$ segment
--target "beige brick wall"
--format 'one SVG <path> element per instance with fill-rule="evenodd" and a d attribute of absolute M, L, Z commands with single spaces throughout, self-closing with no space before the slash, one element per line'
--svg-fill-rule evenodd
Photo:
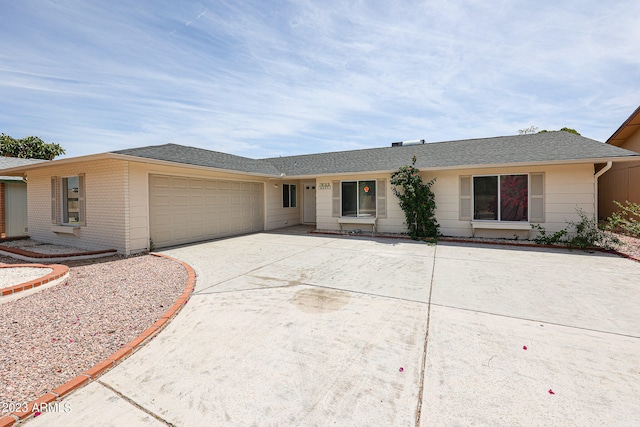
<path fill-rule="evenodd" d="M 35 169 L 28 171 L 28 193 L 29 231 L 30 237 L 39 241 L 73 246 L 84 249 L 116 249 L 123 254 L 127 252 L 128 209 L 127 202 L 127 162 L 115 160 L 96 160 L 94 161 L 55 165 Z M 52 232 L 51 213 L 51 176 L 58 176 L 62 178 L 76 175 L 85 173 L 86 205 L 86 226 L 81 227 L 78 236 Z"/>
<path fill-rule="evenodd" d="M 392 193 L 390 183 L 389 185 L 390 174 L 369 174 L 365 175 L 322 176 L 316 179 L 317 189 L 317 228 L 323 230 L 336 230 L 340 229 L 337 218 L 332 217 L 333 189 L 321 189 L 323 183 L 333 185 L 333 181 L 372 180 L 385 180 L 386 206 L 387 213 L 386 218 L 378 218 L 376 225 L 377 231 L 395 233 L 402 232 L 406 232 L 406 228 L 404 224 L 404 214 L 400 208 L 397 199 Z M 357 228 L 369 230 L 370 226 L 344 224 L 342 228 L 347 229 Z"/>
<path fill-rule="evenodd" d="M 573 165 L 496 168 L 422 172 L 421 175 L 425 181 L 437 178 L 433 188 L 437 204 L 436 215 L 442 234 L 448 236 L 472 236 L 471 221 L 459 221 L 459 177 L 463 175 L 502 174 L 544 172 L 545 176 L 545 222 L 543 226 L 549 231 L 553 232 L 565 228 L 567 220 L 577 220 L 576 205 L 589 215 L 594 215 L 594 188 L 593 165 L 589 164 Z M 316 178 L 318 185 L 335 181 L 348 180 L 385 179 L 387 187 L 387 218 L 377 220 L 377 230 L 381 232 L 405 233 L 404 214 L 400 208 L 397 199 L 393 194 L 389 183 L 390 175 L 382 174 L 366 175 L 325 176 Z M 332 217 L 332 189 L 317 190 L 317 229 L 336 230 L 340 228 L 337 219 Z M 513 237 L 513 232 L 492 232 L 491 233 L 504 235 L 501 237 Z"/>
<path fill-rule="evenodd" d="M 266 223 L 265 230 L 271 230 L 296 225 L 301 223 L 302 204 L 302 190 L 300 181 L 296 180 L 270 180 L 265 184 L 266 216 Z M 283 208 L 283 184 L 295 184 L 297 195 L 297 208 Z"/>
<path fill-rule="evenodd" d="M 436 177 L 436 182 L 432 188 L 435 194 L 437 207 L 436 217 L 440 225 L 442 234 L 448 236 L 472 236 L 471 221 L 459 221 L 459 177 L 466 175 L 509 174 L 544 172 L 545 196 L 545 221 L 542 225 L 547 231 L 554 232 L 566 227 L 566 220 L 574 221 L 579 219 L 576 213 L 576 207 L 580 208 L 589 215 L 594 215 L 594 170 L 591 164 L 572 165 L 498 168 L 474 169 L 443 171 L 436 171 L 423 174 L 425 181 Z M 481 234 L 492 234 L 498 237 L 513 237 L 513 231 L 482 231 Z"/>

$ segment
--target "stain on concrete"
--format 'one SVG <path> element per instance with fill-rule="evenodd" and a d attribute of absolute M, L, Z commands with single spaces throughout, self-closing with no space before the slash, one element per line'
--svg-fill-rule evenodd
<path fill-rule="evenodd" d="M 314 314 L 318 314 L 336 311 L 348 304 L 351 296 L 348 292 L 319 288 L 309 288 L 300 290 L 294 294 L 290 301 L 302 312 Z"/>

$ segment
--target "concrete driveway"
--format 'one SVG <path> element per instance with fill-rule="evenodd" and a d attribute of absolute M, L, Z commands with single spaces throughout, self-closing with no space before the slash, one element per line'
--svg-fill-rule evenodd
<path fill-rule="evenodd" d="M 28 425 L 179 425 L 377 425 L 400 426 L 463 425 L 633 425 L 640 421 L 640 263 L 605 254 L 450 243 L 431 245 L 402 240 L 263 233 L 172 249 L 164 252 L 190 264 L 198 273 L 196 291 L 187 306 L 154 340 L 101 378 L 66 398 L 72 410 L 68 413 L 49 413 L 30 421 Z"/>

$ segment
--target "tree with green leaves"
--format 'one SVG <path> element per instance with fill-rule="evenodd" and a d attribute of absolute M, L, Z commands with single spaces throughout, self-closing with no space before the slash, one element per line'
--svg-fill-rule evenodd
<path fill-rule="evenodd" d="M 574 129 L 566 127 L 564 127 L 559 130 L 575 134 L 576 135 L 581 135 L 579 132 Z M 544 133 L 549 132 L 548 130 L 542 130 L 537 133 Z"/>
<path fill-rule="evenodd" d="M 416 157 L 414 154 L 412 161 L 412 165 L 403 166 L 397 171 L 392 174 L 390 182 L 392 186 L 393 193 L 398 197 L 401 209 L 405 212 L 405 219 L 409 233 L 412 239 L 437 238 L 439 231 L 439 225 L 435 217 L 435 211 L 436 207 L 435 196 L 431 189 L 436 179 L 433 179 L 425 184 L 419 174 L 419 170 L 415 167 Z"/>
<path fill-rule="evenodd" d="M 12 157 L 51 160 L 60 155 L 65 154 L 65 150 L 58 144 L 54 143 L 46 143 L 36 136 L 28 136 L 24 138 L 17 139 L 3 133 L 0 135 L 0 154 L 4 156 Z"/>

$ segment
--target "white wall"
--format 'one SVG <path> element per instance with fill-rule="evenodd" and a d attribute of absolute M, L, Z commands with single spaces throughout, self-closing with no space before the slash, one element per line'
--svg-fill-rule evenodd
<path fill-rule="evenodd" d="M 72 246 L 88 250 L 107 249 L 115 249 L 124 254 L 132 254 L 147 250 L 149 246 L 149 174 L 177 175 L 196 178 L 223 179 L 233 181 L 264 182 L 266 200 L 265 205 L 265 229 L 272 229 L 300 223 L 300 208 L 282 209 L 281 183 L 276 191 L 272 183 L 281 181 L 240 174 L 214 172 L 203 169 L 171 166 L 108 159 L 56 165 L 35 169 L 28 172 L 28 190 L 29 234 L 33 239 L 44 242 Z M 86 226 L 80 228 L 79 235 L 53 233 L 51 221 L 51 176 L 73 176 L 85 173 L 86 203 Z M 298 184 L 298 207 L 302 204 L 299 182 L 291 182 Z"/>
<path fill-rule="evenodd" d="M 594 215 L 594 173 L 592 164 L 574 165 L 471 169 L 425 172 L 421 172 L 424 182 L 436 178 L 433 188 L 437 207 L 436 216 L 442 234 L 446 236 L 472 236 L 471 221 L 459 221 L 459 177 L 465 175 L 494 174 L 507 174 L 543 172 L 545 177 L 545 222 L 541 224 L 548 232 L 554 232 L 566 227 L 566 220 L 579 220 L 576 211 L 576 205 L 589 215 Z M 404 214 L 400 208 L 397 199 L 393 194 L 389 183 L 390 175 L 382 174 L 365 175 L 323 176 L 317 177 L 317 229 L 336 230 L 340 228 L 337 218 L 332 217 L 332 189 L 321 189 L 322 183 L 344 180 L 386 179 L 387 218 L 377 220 L 377 230 L 381 232 L 398 233 L 406 233 L 406 227 L 404 223 Z M 475 235 L 487 234 L 502 237 L 513 237 L 514 231 L 495 231 L 487 232 L 483 231 Z"/>
<path fill-rule="evenodd" d="M 302 192 L 302 188 L 299 180 L 277 179 L 279 180 L 268 180 L 265 185 L 266 215 L 266 230 L 271 230 L 296 225 L 301 223 L 302 207 L 303 201 Z M 296 184 L 297 203 L 295 208 L 283 208 L 283 184 Z"/>
<path fill-rule="evenodd" d="M 390 174 L 372 174 L 368 175 L 321 176 L 316 178 L 316 188 L 317 228 L 321 230 L 336 230 L 340 229 L 337 218 L 332 217 L 332 187 L 323 189 L 322 183 L 333 185 L 333 181 L 358 180 L 376 180 L 385 179 L 386 206 L 387 214 L 386 218 L 378 218 L 376 225 L 377 231 L 382 232 L 395 233 L 406 232 L 406 228 L 404 225 L 404 212 L 400 209 L 397 198 L 392 193 L 390 183 L 389 185 Z M 343 229 L 358 228 L 364 229 L 366 226 L 356 225 L 352 226 L 344 224 Z"/>
<path fill-rule="evenodd" d="M 129 218 L 127 196 L 127 162 L 115 160 L 98 160 L 93 161 L 48 166 L 31 170 L 27 173 L 28 181 L 28 208 L 29 218 L 28 225 L 30 237 L 38 241 L 72 246 L 88 250 L 107 249 L 115 249 L 124 254 L 127 249 L 126 238 Z M 70 234 L 57 234 L 52 231 L 51 214 L 51 176 L 66 177 L 85 173 L 86 205 L 86 226 L 80 227 L 78 236 Z"/>
<path fill-rule="evenodd" d="M 498 168 L 470 169 L 446 171 L 437 171 L 421 174 L 425 180 L 436 177 L 436 182 L 432 188 L 434 192 L 437 206 L 436 217 L 440 225 L 442 234 L 446 236 L 472 236 L 472 231 L 470 221 L 459 221 L 459 177 L 467 175 L 496 174 L 508 174 L 544 172 L 545 200 L 545 222 L 540 224 L 548 231 L 553 232 L 558 231 L 566 227 L 566 220 L 575 221 L 579 219 L 575 207 L 581 208 L 588 215 L 594 215 L 594 172 L 592 164 L 575 165 Z M 479 235 L 490 235 L 498 237 L 513 237 L 514 231 L 481 231 Z"/>

